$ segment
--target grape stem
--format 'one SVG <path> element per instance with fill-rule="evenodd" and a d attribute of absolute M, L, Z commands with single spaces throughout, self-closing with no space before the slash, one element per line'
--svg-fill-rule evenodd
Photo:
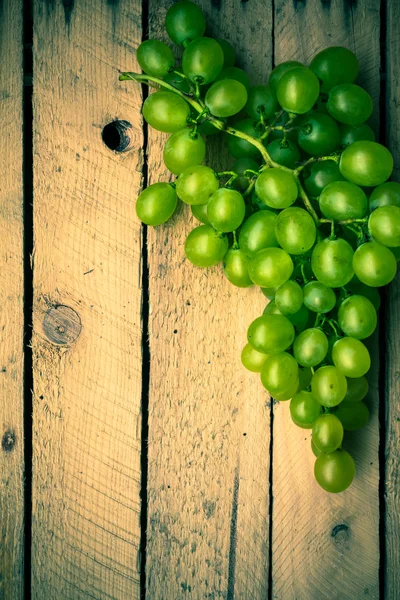
<path fill-rule="evenodd" d="M 368 217 L 364 217 L 366 218 L 353 219 L 349 219 L 337 221 L 335 221 L 328 219 L 323 218 L 319 219 L 320 224 L 321 223 L 334 223 L 340 225 L 348 225 L 354 223 L 367 223 L 368 221 Z"/>
<path fill-rule="evenodd" d="M 224 122 L 208 114 L 205 120 L 211 122 L 215 128 L 242 139 L 248 142 L 258 149 L 265 163 L 268 168 L 275 168 L 290 173 L 296 181 L 300 198 L 303 202 L 306 209 L 310 214 L 315 222 L 316 226 L 319 226 L 321 222 L 308 197 L 299 179 L 299 175 L 304 168 L 309 164 L 326 160 L 339 161 L 339 156 L 335 155 L 327 156 L 318 158 L 314 157 L 308 160 L 294 170 L 279 164 L 272 159 L 263 143 L 263 139 L 267 138 L 274 125 L 282 116 L 285 111 L 280 111 L 276 116 L 272 123 L 260 138 L 256 138 L 234 128 L 228 125 Z M 199 113 L 204 113 L 206 108 L 204 104 L 199 97 L 194 98 L 192 93 L 186 94 L 161 79 L 152 76 L 147 74 L 140 74 L 132 72 L 121 72 L 119 78 L 120 82 L 127 80 L 146 83 L 155 87 L 162 87 L 183 98 Z M 290 113 L 288 113 L 289 119 L 287 124 L 291 124 L 298 115 Z M 197 84 L 196 86 L 196 97 L 197 95 Z"/>

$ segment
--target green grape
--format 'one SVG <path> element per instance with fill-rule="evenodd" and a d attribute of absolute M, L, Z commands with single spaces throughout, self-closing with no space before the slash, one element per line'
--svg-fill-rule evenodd
<path fill-rule="evenodd" d="M 322 454 L 321 452 L 314 443 L 312 439 L 311 440 L 311 447 L 313 454 L 317 457 L 321 454 Z"/>
<path fill-rule="evenodd" d="M 222 236 L 215 231 L 210 225 L 201 225 L 192 230 L 187 237 L 185 244 L 185 253 L 190 262 L 196 266 L 201 267 L 209 267 L 217 264 L 222 261 L 228 249 L 228 240 L 226 236 Z"/>
<path fill-rule="evenodd" d="M 312 377 L 312 370 L 309 368 L 299 368 L 299 391 L 305 390 L 310 386 Z"/>
<path fill-rule="evenodd" d="M 321 82 L 321 92 L 329 92 L 335 86 L 345 83 L 352 83 L 357 77 L 359 69 L 359 63 L 355 54 L 346 48 L 337 46 L 332 46 L 320 51 L 313 59 L 310 64 L 310 68 L 315 74 Z"/>
<path fill-rule="evenodd" d="M 370 187 L 379 185 L 385 182 L 391 175 L 393 168 L 393 158 L 389 150 L 380 144 L 370 141 L 360 141 L 352 144 L 345 149 L 341 156 L 339 166 L 341 174 L 348 180 L 358 185 Z"/>
<path fill-rule="evenodd" d="M 314 397 L 311 392 L 300 391 L 290 400 L 290 415 L 295 424 L 303 429 L 311 429 L 315 420 L 317 419 L 321 413 L 321 406 Z"/>
<path fill-rule="evenodd" d="M 322 414 L 314 421 L 312 428 L 312 438 L 314 443 L 321 452 L 328 453 L 334 452 L 336 450 L 341 446 L 343 440 L 344 430 L 341 421 L 333 414 Z"/>
<path fill-rule="evenodd" d="M 359 125 L 363 123 L 369 118 L 372 113 L 373 107 L 372 97 L 363 88 L 351 83 L 344 83 L 336 86 L 330 90 L 327 105 L 327 109 L 330 115 L 340 122 L 349 125 Z"/>
<path fill-rule="evenodd" d="M 266 306 L 263 312 L 263 314 L 275 314 L 283 316 L 289 317 L 289 315 L 283 315 L 283 314 L 279 309 L 276 304 L 274 299 L 273 298 Z"/>
<path fill-rule="evenodd" d="M 308 309 L 304 305 L 303 304 L 300 309 L 296 313 L 292 314 L 286 314 L 287 318 L 291 321 L 294 327 L 295 327 L 296 333 L 300 333 L 309 326 L 310 317 L 310 313 Z"/>
<path fill-rule="evenodd" d="M 295 386 L 298 381 L 298 366 L 293 356 L 285 352 L 271 354 L 264 363 L 261 372 L 261 381 L 263 386 L 272 394 L 283 394 Z"/>
<path fill-rule="evenodd" d="M 328 351 L 328 340 L 324 332 L 317 328 L 311 328 L 305 330 L 297 336 L 294 343 L 293 352 L 295 357 L 300 366 L 307 367 L 314 367 L 322 362 L 326 356 Z"/>
<path fill-rule="evenodd" d="M 284 391 L 280 392 L 275 392 L 273 395 L 275 400 L 279 401 L 285 401 L 289 400 L 296 394 L 298 390 L 299 381 L 297 378 L 291 385 L 291 386 L 284 389 Z"/>
<path fill-rule="evenodd" d="M 142 191 L 137 200 L 136 207 L 136 212 L 139 219 L 147 225 L 153 226 L 157 226 L 166 222 L 173 214 L 177 205 L 177 198 L 175 190 L 169 183 L 156 183 L 151 185 Z"/>
<path fill-rule="evenodd" d="M 367 338 L 374 332 L 377 325 L 377 314 L 373 305 L 369 299 L 361 295 L 352 295 L 344 300 L 339 307 L 338 316 L 338 323 L 345 335 L 361 340 Z"/>
<path fill-rule="evenodd" d="M 325 218 L 337 221 L 342 220 L 363 218 L 367 212 L 368 204 L 368 200 L 364 191 L 359 187 L 353 183 L 346 181 L 336 181 L 326 186 L 321 193 L 319 200 L 319 207 Z"/>
<path fill-rule="evenodd" d="M 224 61 L 223 68 L 233 67 L 236 59 L 236 53 L 234 48 L 229 42 L 225 40 L 220 38 L 216 38 L 216 42 L 217 41 L 221 47 L 224 55 Z"/>
<path fill-rule="evenodd" d="M 303 292 L 304 296 L 304 304 L 311 311 L 319 313 L 326 313 L 331 311 L 334 307 L 336 303 L 336 296 L 332 289 L 317 281 L 311 281 L 305 285 Z"/>
<path fill-rule="evenodd" d="M 276 223 L 276 237 L 281 247 L 290 254 L 295 255 L 303 254 L 312 248 L 315 242 L 316 236 L 316 227 L 313 219 L 307 211 L 301 208 L 296 207 L 287 208 L 279 213 Z"/>
<path fill-rule="evenodd" d="M 291 140 L 286 140 L 284 143 L 281 139 L 277 139 L 267 144 L 267 151 L 270 155 L 271 159 L 279 164 L 287 167 L 293 169 L 295 169 L 297 165 L 301 158 L 300 150 L 296 142 Z"/>
<path fill-rule="evenodd" d="M 199 125 L 198 130 L 198 132 L 202 135 L 209 136 L 213 136 L 218 134 L 221 133 L 221 130 L 214 126 L 211 121 L 210 121 L 206 119 Z"/>
<path fill-rule="evenodd" d="M 253 283 L 249 277 L 247 266 L 249 259 L 240 249 L 231 248 L 225 255 L 223 263 L 224 271 L 225 275 L 230 282 L 237 287 L 244 288 L 252 286 Z"/>
<path fill-rule="evenodd" d="M 256 350 L 269 354 L 278 354 L 285 351 L 293 342 L 295 335 L 294 327 L 286 317 L 274 314 L 267 314 L 257 318 L 249 326 L 247 335 L 248 341 Z"/>
<path fill-rule="evenodd" d="M 347 384 L 346 377 L 335 366 L 327 365 L 329 366 L 320 367 L 314 374 L 311 381 L 311 390 L 314 396 L 321 405 L 327 407 L 334 407 L 342 402 L 347 392 Z"/>
<path fill-rule="evenodd" d="M 198 134 L 194 135 L 192 130 L 188 129 L 181 129 L 170 136 L 165 144 L 163 156 L 166 167 L 173 173 L 178 175 L 189 167 L 201 164 L 205 157 L 206 146 L 202 137 Z"/>
<path fill-rule="evenodd" d="M 364 399 L 368 393 L 369 387 L 368 381 L 365 376 L 358 378 L 347 378 L 347 392 L 343 402 L 349 403 L 354 402 L 358 402 Z"/>
<path fill-rule="evenodd" d="M 262 367 L 269 355 L 258 351 L 253 348 L 248 342 L 244 347 L 241 354 L 241 361 L 244 367 L 248 370 L 252 372 L 257 373 L 261 372 Z"/>
<path fill-rule="evenodd" d="M 246 113 L 252 118 L 258 121 L 261 115 L 265 120 L 274 117 L 275 113 L 279 111 L 279 106 L 274 88 L 264 85 L 258 85 L 250 88 L 248 96 L 248 100 L 246 106 Z"/>
<path fill-rule="evenodd" d="M 200 7 L 188 0 L 181 0 L 171 6 L 168 10 L 166 15 L 165 26 L 168 34 L 171 40 L 178 45 L 194 40 L 204 35 L 206 25 L 203 13 Z"/>
<path fill-rule="evenodd" d="M 248 267 L 251 280 L 257 285 L 261 287 L 278 287 L 284 283 L 291 277 L 293 270 L 293 263 L 291 257 L 283 250 L 279 248 L 266 248 L 258 252 L 250 261 Z"/>
<path fill-rule="evenodd" d="M 347 146 L 357 141 L 375 141 L 375 136 L 374 132 L 370 126 L 365 123 L 358 125 L 352 125 L 340 124 L 340 144 L 343 146 Z"/>
<path fill-rule="evenodd" d="M 344 337 L 335 342 L 332 351 L 332 355 L 333 363 L 342 374 L 348 377 L 355 378 L 361 377 L 367 373 L 371 365 L 371 361 L 369 353 L 366 347 L 360 340 L 350 337 Z"/>
<path fill-rule="evenodd" d="M 267 288 L 261 287 L 260 289 L 264 296 L 268 298 L 269 300 L 273 300 L 275 296 L 276 290 L 276 288 Z"/>
<path fill-rule="evenodd" d="M 143 71 L 148 74 L 155 77 L 165 77 L 171 69 L 173 69 L 175 62 L 174 56 L 170 48 L 164 43 L 158 40 L 146 40 L 140 44 L 137 50 L 137 59 L 140 66 Z"/>
<path fill-rule="evenodd" d="M 216 79 L 222 68 L 224 59 L 223 50 L 216 40 L 206 37 L 201 37 L 191 42 L 185 49 L 182 58 L 182 66 L 184 74 L 192 81 L 204 85 L 210 83 Z"/>
<path fill-rule="evenodd" d="M 377 312 L 380 306 L 380 295 L 378 290 L 367 285 L 361 282 L 355 275 L 351 281 L 347 284 L 346 289 L 353 294 L 356 294 L 364 296 L 370 300 Z"/>
<path fill-rule="evenodd" d="M 307 192 L 313 197 L 318 197 L 326 186 L 333 182 L 340 181 L 344 181 L 344 177 L 341 175 L 338 164 L 332 161 L 325 161 L 321 163 L 317 162 L 311 165 L 310 171 L 309 175 L 305 178 L 304 183 Z"/>
<path fill-rule="evenodd" d="M 197 165 L 186 168 L 180 175 L 176 182 L 176 191 L 179 198 L 185 203 L 193 205 L 206 204 L 213 194 L 219 187 L 219 182 L 213 170 L 207 166 Z"/>
<path fill-rule="evenodd" d="M 237 114 L 245 105 L 247 101 L 247 93 L 246 89 L 239 81 L 224 79 L 225 80 L 216 81 L 208 90 L 205 97 L 205 103 L 213 115 L 217 117 L 228 117 Z"/>
<path fill-rule="evenodd" d="M 216 80 L 234 80 L 239 82 L 245 87 L 247 92 L 249 92 L 251 85 L 250 79 L 245 71 L 237 67 L 224 68 L 218 76 Z"/>
<path fill-rule="evenodd" d="M 354 478 L 356 470 L 353 458 L 349 453 L 342 449 L 339 449 L 329 454 L 322 453 L 317 457 L 314 468 L 314 476 L 320 486 L 326 491 L 332 493 L 340 493 L 347 489 L 351 484 Z"/>
<path fill-rule="evenodd" d="M 400 207 L 400 183 L 394 182 L 387 182 L 380 185 L 373 190 L 370 197 L 369 202 L 369 208 L 371 212 L 380 207 L 391 205 L 395 206 Z"/>
<path fill-rule="evenodd" d="M 362 402 L 349 402 L 343 401 L 337 408 L 334 413 L 341 422 L 345 431 L 355 431 L 364 427 L 369 422 L 369 408 Z"/>
<path fill-rule="evenodd" d="M 325 239 L 317 244 L 312 252 L 311 263 L 312 269 L 315 276 L 319 281 L 328 287 L 335 288 L 345 286 L 351 279 L 354 273 L 352 264 L 354 252 L 350 245 L 344 240 L 339 238 L 335 240 Z"/>
<path fill-rule="evenodd" d="M 258 163 L 252 158 L 243 157 L 236 160 L 232 166 L 232 170 L 240 176 L 233 181 L 233 187 L 241 192 L 245 192 L 249 185 L 249 179 L 242 174 L 248 169 L 258 172 L 259 167 Z"/>
<path fill-rule="evenodd" d="M 295 67 L 304 67 L 304 65 L 297 61 L 285 61 L 275 67 L 272 71 L 269 78 L 269 86 L 276 91 L 278 86 L 278 84 L 281 78 L 286 72 Z"/>
<path fill-rule="evenodd" d="M 250 257 L 254 256 L 261 250 L 266 248 L 277 247 L 279 246 L 275 233 L 275 226 L 277 217 L 275 213 L 267 210 L 263 210 L 253 214 L 246 220 L 241 228 L 239 236 L 239 245 L 243 252 Z"/>
<path fill-rule="evenodd" d="M 298 190 L 296 182 L 291 174 L 278 168 L 269 168 L 262 172 L 256 180 L 255 189 L 257 195 L 264 204 L 275 209 L 287 208 L 293 204 L 297 198 L 298 194 Z"/>
<path fill-rule="evenodd" d="M 210 225 L 210 223 L 208 219 L 207 211 L 208 205 L 206 202 L 205 204 L 197 205 L 191 205 L 191 210 L 194 217 L 199 221 L 204 224 Z"/>
<path fill-rule="evenodd" d="M 299 311 L 303 303 L 303 293 L 302 289 L 298 283 L 292 280 L 286 282 L 276 290 L 275 299 L 276 304 L 281 312 L 284 314 L 293 314 Z"/>
<path fill-rule="evenodd" d="M 391 205 L 392 206 L 383 206 L 376 209 L 369 217 L 368 226 L 371 236 L 378 242 L 386 246 L 393 247 L 400 247 L 400 207 Z"/>
<path fill-rule="evenodd" d="M 212 196 L 208 203 L 207 213 L 210 223 L 217 231 L 224 232 L 231 232 L 237 229 L 241 224 L 245 215 L 245 203 L 242 195 L 235 190 L 224 188 L 219 188 Z"/>
<path fill-rule="evenodd" d="M 371 241 L 363 244 L 358 248 L 354 254 L 353 265 L 354 271 L 361 282 L 371 287 L 379 287 L 389 284 L 394 278 L 397 271 L 397 264 L 396 259 L 391 251 L 386 247 L 376 242 Z"/>
<path fill-rule="evenodd" d="M 320 92 L 320 85 L 318 79 L 312 71 L 305 67 L 294 67 L 284 73 L 281 77 L 277 86 L 277 97 L 279 103 L 285 111 L 298 114 L 303 114 L 309 111 L 313 106 L 317 100 Z"/>
<path fill-rule="evenodd" d="M 312 112 L 301 120 L 301 127 L 298 133 L 298 143 L 302 150 L 313 156 L 322 156 L 330 154 L 337 149 L 340 143 L 340 134 L 338 125 L 329 115 L 316 112 Z"/>
<path fill-rule="evenodd" d="M 228 149 L 231 155 L 235 158 L 249 157 L 257 160 L 261 158 L 260 151 L 251 143 L 245 140 L 232 135 L 228 135 Z M 254 121 L 251 119 L 244 119 L 234 124 L 234 129 L 256 138 L 258 137 L 258 133 L 254 126 Z"/>
<path fill-rule="evenodd" d="M 173 87 L 181 91 L 186 94 L 190 94 L 190 86 L 187 78 L 176 73 L 172 72 L 164 76 L 163 79 L 166 83 L 170 84 Z"/>

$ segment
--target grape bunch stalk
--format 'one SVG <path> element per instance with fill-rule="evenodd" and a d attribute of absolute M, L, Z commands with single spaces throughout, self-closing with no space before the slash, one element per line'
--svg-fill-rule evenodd
<path fill-rule="evenodd" d="M 378 289 L 394 279 L 400 254 L 400 184 L 388 181 L 394 166 L 390 151 L 375 141 L 374 132 L 366 122 L 374 109 L 369 93 L 354 83 L 360 69 L 357 57 L 345 47 L 328 47 L 317 54 L 308 67 L 297 61 L 282 62 L 272 70 L 267 84 L 251 85 L 248 75 L 235 65 L 235 51 L 227 41 L 204 36 L 206 23 L 201 8 L 188 0 L 182 0 L 169 7 L 164 24 L 171 41 L 184 48 L 181 63 L 178 67 L 170 47 L 161 41 L 149 39 L 139 45 L 136 56 L 144 74 L 122 73 L 120 79 L 146 83 L 156 89 L 143 103 L 143 117 L 156 130 L 171 134 L 164 147 L 164 163 L 178 180 L 151 184 L 137 199 L 136 209 L 139 219 L 148 226 L 160 226 L 173 216 L 179 200 L 189 205 L 200 224 L 189 233 L 184 248 L 187 259 L 197 267 L 210 267 L 222 262 L 224 274 L 233 285 L 244 288 L 256 285 L 269 300 L 263 314 L 251 322 L 241 358 L 245 368 L 261 375 L 261 383 L 276 401 L 290 400 L 290 415 L 296 426 L 312 430 L 312 449 L 316 457 L 314 472 L 318 484 L 327 492 L 340 493 L 350 485 L 355 475 L 355 461 L 342 446 L 344 432 L 357 430 L 368 424 L 369 410 L 363 401 L 368 393 L 367 373 L 372 362 L 365 341 L 376 329 L 380 298 Z M 207 139 L 222 132 L 234 161 L 227 171 L 217 172 L 204 164 Z"/>

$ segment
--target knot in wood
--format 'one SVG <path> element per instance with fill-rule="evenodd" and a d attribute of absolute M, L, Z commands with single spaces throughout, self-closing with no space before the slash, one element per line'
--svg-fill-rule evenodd
<path fill-rule="evenodd" d="M 350 535 L 350 532 L 349 527 L 345 524 L 340 524 L 333 527 L 333 528 L 331 532 L 331 537 L 337 542 L 342 542 L 348 539 Z"/>
<path fill-rule="evenodd" d="M 3 451 L 7 453 L 11 452 L 15 445 L 16 437 L 15 432 L 11 430 L 7 430 L 4 434 L 2 438 L 2 443 L 1 443 Z"/>
<path fill-rule="evenodd" d="M 73 309 L 64 305 L 59 305 L 49 309 L 44 316 L 43 325 L 44 333 L 51 342 L 57 345 L 65 346 L 75 342 L 81 333 L 82 325 L 81 320 L 77 312 Z"/>
<path fill-rule="evenodd" d="M 105 145 L 111 150 L 117 153 L 123 153 L 128 151 L 134 147 L 134 138 L 132 125 L 128 121 L 122 120 L 115 120 L 105 125 L 102 131 L 102 139 Z"/>

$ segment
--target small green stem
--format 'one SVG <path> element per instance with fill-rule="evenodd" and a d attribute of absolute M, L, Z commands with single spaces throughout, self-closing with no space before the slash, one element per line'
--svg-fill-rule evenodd
<path fill-rule="evenodd" d="M 314 324 L 314 328 L 317 328 L 320 322 L 321 316 L 322 313 L 317 313 L 316 318 Z"/>
<path fill-rule="evenodd" d="M 231 186 L 238 176 L 238 174 L 234 173 L 233 174 L 224 185 L 224 187 L 228 188 L 231 187 Z"/>
<path fill-rule="evenodd" d="M 340 159 L 340 155 L 332 155 L 328 156 L 318 157 L 313 157 L 309 159 L 301 165 L 295 170 L 297 174 L 298 174 L 307 166 L 316 162 L 321 162 L 330 160 L 335 162 L 338 163 Z"/>
<path fill-rule="evenodd" d="M 330 219 L 321 218 L 319 221 L 321 223 L 333 223 L 333 222 L 338 225 L 349 225 L 353 223 L 367 223 L 369 218 L 370 217 L 364 217 L 366 218 L 353 219 L 349 219 L 337 221 L 334 221 Z"/>
<path fill-rule="evenodd" d="M 245 174 L 249 173 L 253 175 L 258 176 L 259 174 L 259 172 L 251 169 L 246 169 L 243 173 L 244 176 L 247 177 L 249 177 Z"/>
<path fill-rule="evenodd" d="M 239 249 L 239 245 L 237 239 L 236 230 L 235 230 L 232 232 L 233 236 L 233 244 L 232 248 L 235 249 Z"/>
<path fill-rule="evenodd" d="M 186 75 L 174 69 L 171 72 L 177 75 L 183 79 L 187 79 Z"/>
<path fill-rule="evenodd" d="M 217 172 L 216 175 L 219 178 L 224 177 L 222 176 L 227 176 L 231 177 L 232 176 L 237 175 L 236 172 L 232 171 L 224 171 L 220 172 Z"/>
<path fill-rule="evenodd" d="M 252 191 L 255 185 L 256 180 L 254 179 L 252 179 L 249 184 L 249 185 L 242 195 L 244 196 L 242 197 L 248 197 Z"/>
<path fill-rule="evenodd" d="M 305 275 L 304 267 L 304 263 L 301 263 L 300 267 L 301 273 L 303 280 L 305 286 L 308 282 L 308 281 Z"/>
<path fill-rule="evenodd" d="M 327 319 L 328 324 L 330 325 L 333 330 L 335 334 L 335 335 L 339 337 L 339 334 L 335 323 L 333 319 Z"/>

